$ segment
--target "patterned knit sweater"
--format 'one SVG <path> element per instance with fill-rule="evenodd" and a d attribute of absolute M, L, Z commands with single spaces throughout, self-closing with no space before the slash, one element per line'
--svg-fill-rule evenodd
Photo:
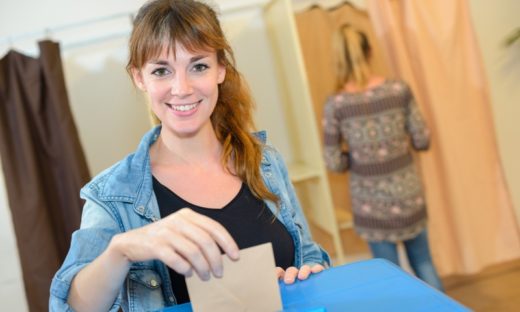
<path fill-rule="evenodd" d="M 388 241 L 395 242 L 413 238 L 423 230 L 426 224 L 426 206 L 420 179 L 413 162 L 411 147 L 421 151 L 429 148 L 429 132 L 417 107 L 411 90 L 404 82 L 396 80 L 387 80 L 382 84 L 365 92 L 353 93 L 338 93 L 328 98 L 324 111 L 324 154 L 327 167 L 331 170 L 340 172 L 350 170 L 349 181 L 355 231 L 368 241 Z"/>

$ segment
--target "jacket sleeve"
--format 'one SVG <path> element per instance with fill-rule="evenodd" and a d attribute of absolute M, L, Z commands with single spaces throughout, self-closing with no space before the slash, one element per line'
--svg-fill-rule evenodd
<path fill-rule="evenodd" d="M 406 108 L 406 129 L 411 138 L 412 144 L 415 150 L 428 150 L 430 143 L 430 132 L 419 109 L 414 97 L 413 93 L 407 85 L 406 89 L 406 99 L 407 103 Z"/>
<path fill-rule="evenodd" d="M 326 166 L 330 171 L 343 172 L 349 169 L 350 165 L 348 153 L 343 150 L 342 146 L 345 142 L 340 129 L 340 121 L 337 117 L 333 95 L 327 101 L 324 107 L 323 119 L 322 121 L 324 136 L 324 158 Z"/>
<path fill-rule="evenodd" d="M 302 240 L 301 239 L 302 247 L 302 265 L 307 264 L 307 265 L 320 264 L 327 267 L 331 266 L 330 258 L 326 251 L 312 239 L 309 227 L 298 199 L 292 183 L 290 180 L 287 168 L 280 154 L 276 150 L 275 153 L 283 180 L 284 186 L 287 192 L 292 210 L 292 216 L 294 221 L 300 232 Z"/>
<path fill-rule="evenodd" d="M 69 251 L 64 262 L 53 278 L 50 290 L 49 311 L 73 311 L 67 302 L 72 281 L 78 272 L 100 255 L 106 248 L 114 235 L 120 232 L 120 228 L 108 208 L 101 205 L 92 200 L 87 199 L 83 209 L 81 225 L 79 229 L 73 233 Z M 121 294 L 119 294 L 110 310 L 111 311 L 118 311 L 121 301 Z"/>

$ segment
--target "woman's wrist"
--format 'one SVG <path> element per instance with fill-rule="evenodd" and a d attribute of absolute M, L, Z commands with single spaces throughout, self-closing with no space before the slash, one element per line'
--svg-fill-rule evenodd
<path fill-rule="evenodd" d="M 125 251 L 125 242 L 123 234 L 116 234 L 111 240 L 106 250 L 107 256 L 111 261 L 111 262 L 119 264 L 129 269 L 132 262 L 129 257 Z"/>

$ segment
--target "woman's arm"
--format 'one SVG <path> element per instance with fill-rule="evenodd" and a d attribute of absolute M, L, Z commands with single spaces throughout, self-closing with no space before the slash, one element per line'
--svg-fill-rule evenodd
<path fill-rule="evenodd" d="M 340 120 L 337 118 L 336 113 L 335 105 L 333 97 L 330 97 L 327 101 L 324 107 L 323 120 L 322 120 L 324 135 L 324 158 L 326 166 L 330 171 L 343 172 L 349 169 L 350 165 L 349 156 L 347 152 L 343 150 L 344 139 L 342 136 L 340 125 Z"/>
<path fill-rule="evenodd" d="M 430 143 L 430 132 L 419 109 L 414 96 L 410 88 L 408 86 L 406 89 L 408 94 L 407 95 L 406 118 L 406 129 L 412 139 L 412 144 L 415 150 L 428 150 Z"/>
<path fill-rule="evenodd" d="M 115 235 L 103 253 L 79 272 L 72 282 L 68 303 L 76 311 L 107 311 L 112 306 L 125 279 L 132 262 L 146 261 L 156 259 L 160 260 L 178 273 L 189 276 L 195 271 L 203 280 L 209 279 L 211 271 L 217 277 L 222 276 L 222 257 L 219 249 L 219 245 L 229 257 L 234 260 L 238 259 L 239 253 L 238 247 L 224 227 L 217 222 L 186 208 L 178 211 L 161 220 L 137 229 Z"/>
<path fill-rule="evenodd" d="M 130 260 L 124 256 L 121 244 L 121 234 L 114 236 L 107 248 L 101 255 L 79 272 L 72 282 L 68 300 L 68 304 L 76 311 L 108 311 L 113 304 L 128 273 L 130 266 Z"/>

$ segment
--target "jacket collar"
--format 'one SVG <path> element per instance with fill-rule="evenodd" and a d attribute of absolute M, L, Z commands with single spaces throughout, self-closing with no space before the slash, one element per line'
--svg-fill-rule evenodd
<path fill-rule="evenodd" d="M 152 192 L 152 179 L 149 152 L 150 145 L 156 141 L 160 132 L 161 126 L 156 126 L 144 135 L 136 151 L 99 175 L 85 187 L 84 191 L 89 192 L 89 190 L 94 192 L 101 201 L 122 201 L 132 203 L 137 207 L 146 207 Z"/>
<path fill-rule="evenodd" d="M 267 141 L 267 132 L 264 130 L 260 130 L 262 131 L 253 132 L 253 134 L 261 143 L 265 145 Z"/>

